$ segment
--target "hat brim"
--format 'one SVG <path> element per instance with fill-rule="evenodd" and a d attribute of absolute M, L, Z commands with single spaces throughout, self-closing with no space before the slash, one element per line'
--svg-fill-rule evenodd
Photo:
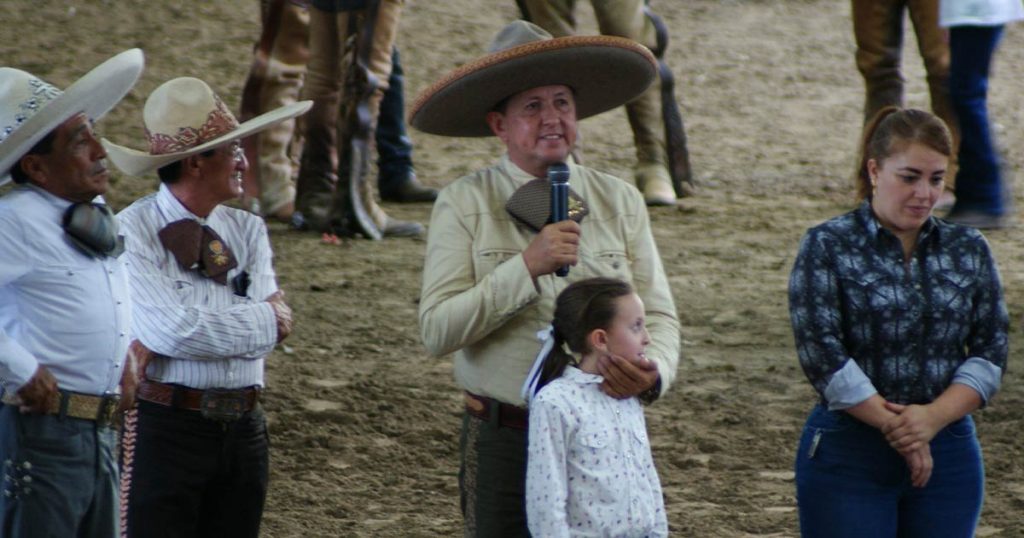
<path fill-rule="evenodd" d="M 142 51 L 136 48 L 119 53 L 93 69 L 70 86 L 59 96 L 49 102 L 7 137 L 0 146 L 0 186 L 10 181 L 10 169 L 36 144 L 64 122 L 82 112 L 92 120 L 98 120 L 113 108 L 131 89 L 137 81 L 143 69 L 144 59 Z"/>
<path fill-rule="evenodd" d="M 574 36 L 537 41 L 490 54 L 458 68 L 422 92 L 413 105 L 409 124 L 426 133 L 458 137 L 479 137 L 493 135 L 485 116 L 503 99 L 529 89 L 549 85 L 566 85 L 573 89 L 578 119 L 583 119 L 617 107 L 630 101 L 644 92 L 657 77 L 657 61 L 647 48 L 631 40 L 613 36 Z"/>
<path fill-rule="evenodd" d="M 156 155 L 116 144 L 105 138 L 101 140 L 107 152 L 109 160 L 119 169 L 128 175 L 137 176 L 145 174 L 169 164 L 206 151 L 235 140 L 247 137 L 307 112 L 312 106 L 313 102 L 308 100 L 289 104 L 251 119 L 241 124 L 234 130 L 182 152 Z"/>

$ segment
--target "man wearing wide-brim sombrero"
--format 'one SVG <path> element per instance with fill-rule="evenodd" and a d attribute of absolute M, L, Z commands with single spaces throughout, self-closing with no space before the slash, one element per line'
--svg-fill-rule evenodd
<path fill-rule="evenodd" d="M 436 356 L 455 352 L 454 376 L 466 395 L 460 482 L 467 536 L 527 536 L 523 493 L 528 415 L 520 388 L 541 345 L 536 335 L 551 321 L 555 296 L 571 282 L 593 276 L 614 276 L 630 282 L 643 300 L 651 341 L 647 354 L 651 367 L 616 356 L 601 359 L 604 392 L 620 398 L 639 396 L 653 402 L 674 380 L 679 351 L 679 324 L 668 284 L 652 234 L 644 200 L 632 185 L 607 174 L 568 162 L 576 131 L 576 121 L 616 107 L 643 92 L 655 77 L 655 59 L 645 47 L 623 38 L 599 36 L 552 38 L 537 26 L 519 20 L 500 31 L 488 54 L 449 73 L 423 92 L 412 107 L 411 125 L 424 131 L 449 136 L 498 136 L 508 151 L 495 165 L 463 177 L 443 189 L 434 205 L 428 236 L 420 310 L 421 333 L 428 351 Z M 571 191 L 568 220 L 550 223 L 549 166 L 567 161 Z M 570 265 L 568 277 L 555 276 L 556 269 Z"/>
<path fill-rule="evenodd" d="M 117 220 L 101 199 L 109 187 L 104 151 L 91 126 L 112 109 L 134 85 L 143 70 L 143 52 L 132 48 L 101 63 L 63 91 L 23 70 L 0 66 L 0 185 L 12 179 L 18 184 L 0 199 L 0 452 L 4 478 L 0 506 L 0 534 L 11 537 L 62 536 L 105 538 L 118 535 L 118 467 L 115 459 L 117 436 L 113 423 L 121 392 L 127 405 L 134 390 L 132 369 L 126 361 L 130 315 L 127 277 Z"/>
<path fill-rule="evenodd" d="M 308 111 L 310 101 L 291 104 L 239 123 L 212 89 L 198 78 L 182 77 L 165 82 L 148 96 L 142 116 L 148 150 L 135 150 L 103 140 L 113 163 L 127 174 L 140 175 L 156 170 L 161 182 L 158 192 L 138 200 L 118 215 L 127 236 L 125 245 L 133 307 L 132 345 L 145 377 L 139 383 L 137 407 L 129 412 L 123 436 L 125 535 L 130 538 L 150 536 L 257 536 L 267 488 L 268 462 L 264 415 L 259 404 L 266 356 L 292 331 L 291 311 L 277 285 L 266 226 L 262 219 L 248 212 L 221 204 L 242 195 L 242 176 L 248 165 L 238 140 Z"/>

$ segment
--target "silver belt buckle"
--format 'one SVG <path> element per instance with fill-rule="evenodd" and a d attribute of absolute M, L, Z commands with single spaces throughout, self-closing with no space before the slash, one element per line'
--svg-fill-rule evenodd
<path fill-rule="evenodd" d="M 247 396 L 243 390 L 211 389 L 205 389 L 203 393 L 200 404 L 201 416 L 207 419 L 224 422 L 232 422 L 241 418 L 246 411 Z"/>

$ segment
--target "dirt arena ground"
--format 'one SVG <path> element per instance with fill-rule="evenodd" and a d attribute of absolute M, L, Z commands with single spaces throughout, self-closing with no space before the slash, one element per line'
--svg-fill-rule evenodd
<path fill-rule="evenodd" d="M 684 346 L 677 386 L 648 411 L 648 424 L 674 536 L 704 537 L 780 537 L 797 535 L 792 463 L 802 421 L 816 398 L 797 366 L 786 306 L 786 283 L 799 237 L 808 227 L 853 206 L 850 182 L 864 90 L 855 66 L 848 2 L 832 0 L 653 0 L 673 34 L 668 60 L 676 74 L 700 194 L 675 207 L 652 210 L 653 225 L 681 316 Z M 420 343 L 416 313 L 425 242 L 416 240 L 354 241 L 334 247 L 272 223 L 277 271 L 297 317 L 295 333 L 270 359 L 267 404 L 271 425 L 273 478 L 262 533 L 270 538 L 354 536 L 374 537 L 453 536 L 461 534 L 456 474 L 460 395 L 452 380 L 450 359 L 429 357 Z M 145 49 L 148 66 L 138 87 L 98 128 L 113 140 L 141 148 L 140 108 L 150 91 L 168 78 L 190 74 L 208 80 L 235 110 L 258 31 L 258 0 L 155 2 L 140 0 L 3 0 L 0 23 L 8 37 L 0 42 L 0 64 L 24 68 L 62 87 L 108 56 L 132 46 Z M 997 400 L 976 415 L 986 459 L 987 494 L 978 537 L 1024 537 L 1024 462 L 1022 455 L 1021 315 L 1024 310 L 1024 248 L 1020 226 L 988 234 L 1001 266 L 1012 323 L 1011 367 Z M 408 101 L 440 74 L 476 56 L 516 11 L 512 0 L 408 0 L 399 40 L 407 73 Z M 997 57 L 991 91 L 991 109 L 1011 177 L 1020 177 L 1024 156 L 1024 71 L 1024 28 L 1010 27 Z M 492 162 L 500 151 L 495 140 L 456 140 L 413 133 L 419 177 L 437 187 Z M 581 123 L 587 163 L 629 179 L 633 159 L 631 137 L 623 113 L 616 111 Z M 117 177 L 109 199 L 118 208 L 156 187 L 156 178 Z M 907 45 L 908 104 L 927 107 L 922 69 L 912 41 Z M 399 217 L 428 221 L 430 205 L 386 206 Z M 590 6 L 580 2 L 583 31 L 596 31 Z"/>

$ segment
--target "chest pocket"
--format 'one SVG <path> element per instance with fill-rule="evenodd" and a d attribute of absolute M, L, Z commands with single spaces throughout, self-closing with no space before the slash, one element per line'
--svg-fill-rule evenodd
<path fill-rule="evenodd" d="M 607 431 L 598 429 L 580 431 L 578 435 L 578 443 L 585 449 L 596 451 L 607 448 L 610 442 L 610 437 Z"/>
<path fill-rule="evenodd" d="M 608 483 L 612 480 L 613 475 L 619 475 L 622 469 L 623 456 L 616 448 L 611 431 L 591 427 L 579 430 L 575 440 L 573 454 L 570 458 L 571 465 L 575 467 L 582 473 L 601 482 Z M 602 503 L 610 503 L 615 502 L 616 493 L 615 488 L 601 488 L 596 492 L 598 496 L 596 500 Z"/>
<path fill-rule="evenodd" d="M 839 278 L 839 283 L 842 289 L 841 294 L 846 312 L 856 317 L 850 319 L 862 319 L 861 316 L 875 316 L 887 314 L 899 314 L 908 308 L 908 300 L 906 287 L 891 275 L 873 273 L 859 275 L 843 276 Z"/>
<path fill-rule="evenodd" d="M 964 338 L 970 325 L 970 317 L 974 307 L 974 300 L 975 282 L 974 278 L 953 273 L 939 273 L 929 284 L 931 285 L 928 315 L 933 318 L 933 323 L 938 324 L 942 330 L 958 330 L 964 333 Z"/>
<path fill-rule="evenodd" d="M 38 314 L 45 318 L 51 317 L 83 320 L 82 323 L 64 324 L 63 330 L 68 333 L 81 334 L 92 332 L 96 328 L 88 322 L 96 318 L 96 309 L 109 307 L 110 303 L 109 291 L 103 266 L 98 263 L 84 266 L 64 265 L 51 265 L 38 268 L 31 277 L 32 285 L 21 288 L 26 295 L 26 304 L 33 304 Z"/>
<path fill-rule="evenodd" d="M 646 431 L 644 427 L 640 426 L 632 429 L 632 439 L 634 446 L 638 449 L 642 449 L 646 447 L 649 443 Z"/>
<path fill-rule="evenodd" d="M 624 250 L 603 250 L 595 253 L 594 255 L 585 257 L 583 264 L 583 270 L 588 277 L 593 277 L 600 276 L 617 278 L 628 282 L 632 281 L 631 261 Z"/>

